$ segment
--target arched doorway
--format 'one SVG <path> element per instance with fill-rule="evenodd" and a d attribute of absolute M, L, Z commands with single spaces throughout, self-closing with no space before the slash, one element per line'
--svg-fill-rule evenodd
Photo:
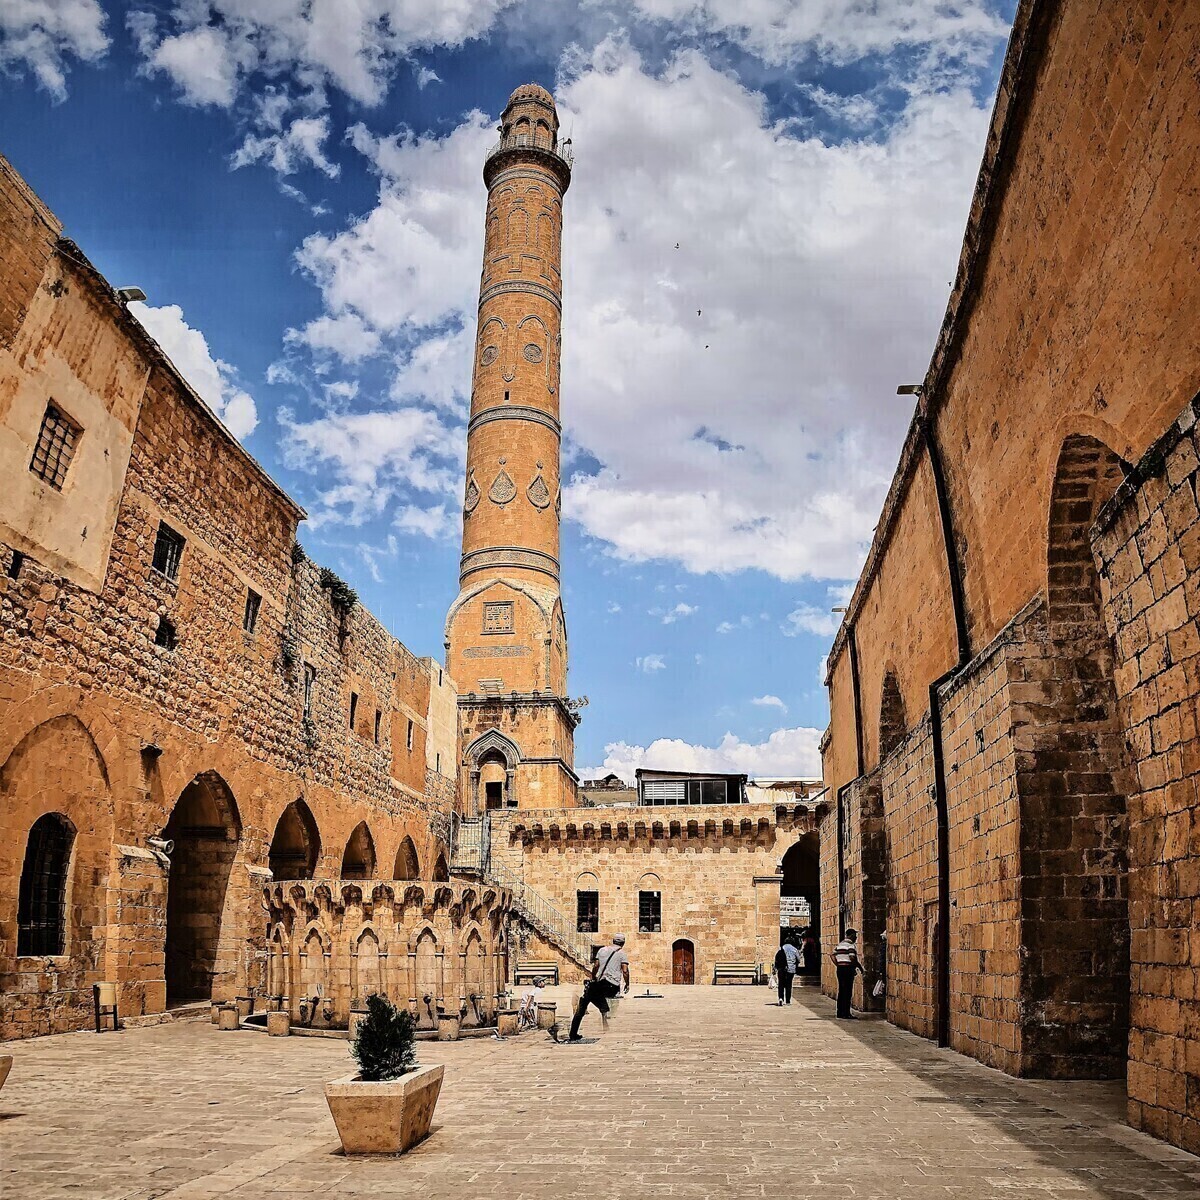
<path fill-rule="evenodd" d="M 515 742 L 493 728 L 477 738 L 464 751 L 463 761 L 470 777 L 469 815 L 475 817 L 486 811 L 518 807 L 515 781 L 517 768 L 522 760 Z"/>
<path fill-rule="evenodd" d="M 213 771 L 199 775 L 182 791 L 161 836 L 174 842 L 167 892 L 167 922 L 165 948 L 165 972 L 168 1003 L 211 998 L 218 962 L 223 919 L 231 871 L 238 851 L 242 827 L 234 798 L 223 779 Z"/>
<path fill-rule="evenodd" d="M 303 799 L 298 799 L 287 806 L 276 825 L 269 852 L 269 867 L 274 880 L 310 879 L 314 877 L 320 853 L 320 837 L 313 814 Z"/>
<path fill-rule="evenodd" d="M 418 880 L 420 876 L 420 870 L 419 861 L 415 846 L 410 836 L 405 836 L 398 849 L 394 866 L 393 880 L 405 881 Z"/>
<path fill-rule="evenodd" d="M 784 854 L 781 893 L 780 941 L 798 939 L 802 928 L 810 927 L 819 940 L 820 933 L 820 868 L 819 863 L 820 845 L 819 834 L 814 831 L 805 834 Z M 816 971 L 819 972 L 819 952 L 816 958 Z M 811 961 L 806 966 L 806 975 L 813 965 Z"/>
<path fill-rule="evenodd" d="M 373 839 L 366 822 L 360 822 L 354 829 L 347 842 L 344 852 L 341 869 L 341 879 L 364 879 L 373 878 L 375 874 L 376 854 Z"/>
<path fill-rule="evenodd" d="M 694 944 L 690 939 L 676 939 L 672 946 L 672 984 L 691 985 L 695 983 L 695 963 Z"/>

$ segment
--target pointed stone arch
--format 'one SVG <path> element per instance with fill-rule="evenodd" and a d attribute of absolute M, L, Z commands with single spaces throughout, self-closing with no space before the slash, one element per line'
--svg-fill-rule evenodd
<path fill-rule="evenodd" d="M 315 817 L 303 798 L 298 798 L 290 803 L 284 810 L 276 824 L 269 851 L 268 866 L 275 880 L 310 879 L 314 877 L 320 856 L 321 843 L 319 831 Z"/>
<path fill-rule="evenodd" d="M 366 821 L 361 821 L 354 829 L 347 841 L 342 860 L 340 878 L 345 879 L 368 879 L 374 877 L 376 868 L 376 856 L 374 840 Z"/>
<path fill-rule="evenodd" d="M 520 749 L 512 739 L 493 728 L 480 735 L 465 750 L 463 764 L 468 771 L 470 812 L 479 815 L 484 809 L 517 807 L 516 772 L 522 760 Z M 485 792 L 481 797 L 481 782 Z"/>
<path fill-rule="evenodd" d="M 414 841 L 411 836 L 405 835 L 398 848 L 395 860 L 392 878 L 398 881 L 409 881 L 421 879 L 419 858 Z"/>
<path fill-rule="evenodd" d="M 890 667 L 885 671 L 881 691 L 879 730 L 878 758 L 881 763 L 903 740 L 907 729 L 907 722 L 904 700 L 895 671 Z"/>

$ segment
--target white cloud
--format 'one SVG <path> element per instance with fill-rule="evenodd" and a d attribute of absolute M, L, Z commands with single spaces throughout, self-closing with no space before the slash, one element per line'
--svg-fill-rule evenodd
<path fill-rule="evenodd" d="M 606 744 L 604 764 L 596 773 L 615 772 L 628 781 L 634 780 L 636 768 L 744 773 L 753 777 L 820 777 L 821 761 L 818 746 L 822 731 L 813 728 L 796 727 L 776 730 L 762 743 L 745 743 L 735 734 L 727 732 L 715 747 L 692 744 L 678 739 L 658 739 L 646 747 L 617 742 Z"/>
<path fill-rule="evenodd" d="M 331 130 L 328 115 L 295 118 L 285 129 L 258 134 L 248 134 L 231 159 L 231 164 L 235 169 L 255 162 L 266 161 L 278 174 L 287 175 L 308 166 L 314 167 L 330 178 L 337 178 L 340 168 L 326 157 L 324 146 Z"/>
<path fill-rule="evenodd" d="M 178 305 L 155 307 L 141 303 L 133 303 L 128 308 L 160 346 L 192 388 L 213 410 L 233 435 L 243 441 L 257 427 L 257 413 L 254 399 L 237 384 L 235 371 L 228 363 L 213 357 L 203 333 L 187 324 Z"/>
<path fill-rule="evenodd" d="M 785 636 L 792 637 L 805 633 L 821 636 L 832 636 L 837 630 L 841 622 L 841 615 L 801 602 L 786 617 L 781 629 Z"/>
<path fill-rule="evenodd" d="M 716 633 L 724 635 L 733 632 L 738 629 L 752 627 L 753 623 L 750 617 L 744 614 L 735 621 L 721 621 L 716 628 Z"/>
<path fill-rule="evenodd" d="M 283 451 L 287 465 L 308 470 L 325 482 L 309 520 L 316 524 L 338 519 L 354 526 L 383 513 L 396 496 L 416 491 L 444 498 L 433 505 L 435 511 L 457 492 L 462 431 L 448 431 L 432 413 L 413 408 L 385 412 L 332 413 L 310 421 L 297 421 L 290 411 L 281 409 L 280 420 L 284 430 Z M 415 529 L 419 518 L 406 508 L 403 528 Z"/>
<path fill-rule="evenodd" d="M 441 83 L 442 81 L 435 71 L 426 67 L 422 66 L 417 69 L 416 78 L 418 88 L 423 89 L 430 83 Z"/>
<path fill-rule="evenodd" d="M 882 54 L 903 47 L 929 47 L 939 55 L 956 54 L 973 58 L 985 53 L 1007 29 L 982 0 L 885 0 L 731 0 L 633 0 L 634 7 L 648 16 L 703 34 L 715 34 L 728 38 L 774 66 L 795 62 L 812 55 L 837 63 L 848 63 L 872 54 Z"/>
<path fill-rule="evenodd" d="M 686 603 L 680 602 L 672 609 L 665 613 L 662 617 L 662 624 L 671 624 L 676 622 L 681 619 L 691 615 L 698 611 L 698 606 L 690 605 Z"/>
<path fill-rule="evenodd" d="M 301 330 L 287 330 L 286 340 L 293 343 L 302 343 L 318 353 L 330 353 L 349 363 L 355 363 L 378 352 L 381 342 L 378 334 L 366 326 L 362 319 L 352 312 L 344 312 L 336 316 L 322 316 L 311 321 Z"/>
<path fill-rule="evenodd" d="M 58 101 L 66 97 L 66 59 L 72 56 L 92 63 L 103 56 L 110 44 L 104 28 L 106 16 L 97 0 L 0 0 L 0 71 L 11 74 L 28 69 L 41 85 Z"/>
<path fill-rule="evenodd" d="M 621 613 L 622 609 L 620 604 L 614 601 L 609 601 L 607 607 L 607 612 L 611 614 Z"/>
<path fill-rule="evenodd" d="M 777 708 L 786 713 L 787 711 L 787 705 L 778 697 L 772 694 L 768 694 L 759 697 L 753 698 L 751 703 L 757 706 Z"/>
<path fill-rule="evenodd" d="M 635 665 L 638 671 L 648 674 L 652 674 L 666 668 L 666 663 L 665 656 L 658 654 L 650 654 L 642 657 L 638 657 L 635 661 Z"/>
<path fill-rule="evenodd" d="M 422 509 L 412 505 L 406 505 L 399 510 L 393 522 L 396 528 L 406 532 L 417 533 L 434 540 L 450 539 L 456 536 L 460 530 L 458 510 L 448 511 L 446 504 L 438 504 L 427 509 Z"/>
<path fill-rule="evenodd" d="M 439 46 L 454 47 L 485 32 L 510 0 L 278 0 L 208 0 L 204 3 L 179 2 L 159 21 L 151 12 L 132 12 L 130 22 L 149 69 L 169 74 L 190 102 L 229 106 L 252 74 L 261 73 L 269 78 L 293 78 L 311 87 L 334 87 L 362 104 L 378 104 L 396 67 L 415 49 Z"/>

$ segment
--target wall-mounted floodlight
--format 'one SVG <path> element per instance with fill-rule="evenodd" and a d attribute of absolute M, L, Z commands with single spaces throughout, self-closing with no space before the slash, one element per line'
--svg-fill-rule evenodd
<path fill-rule="evenodd" d="M 847 610 L 847 606 L 837 606 L 830 609 L 831 613 L 845 613 Z"/>
<path fill-rule="evenodd" d="M 116 289 L 116 294 L 118 298 L 122 303 L 139 302 L 145 302 L 147 298 L 146 293 L 139 287 L 131 286 Z"/>
<path fill-rule="evenodd" d="M 907 384 L 897 386 L 896 395 L 907 395 L 920 396 L 923 391 L 923 385 L 919 384 Z"/>

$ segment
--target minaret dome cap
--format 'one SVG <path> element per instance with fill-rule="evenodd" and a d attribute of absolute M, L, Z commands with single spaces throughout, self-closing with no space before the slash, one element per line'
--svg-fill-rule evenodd
<path fill-rule="evenodd" d="M 523 100 L 539 101 L 554 108 L 554 100 L 552 94 L 539 84 L 530 82 L 519 86 L 510 94 L 507 108 Z"/>

